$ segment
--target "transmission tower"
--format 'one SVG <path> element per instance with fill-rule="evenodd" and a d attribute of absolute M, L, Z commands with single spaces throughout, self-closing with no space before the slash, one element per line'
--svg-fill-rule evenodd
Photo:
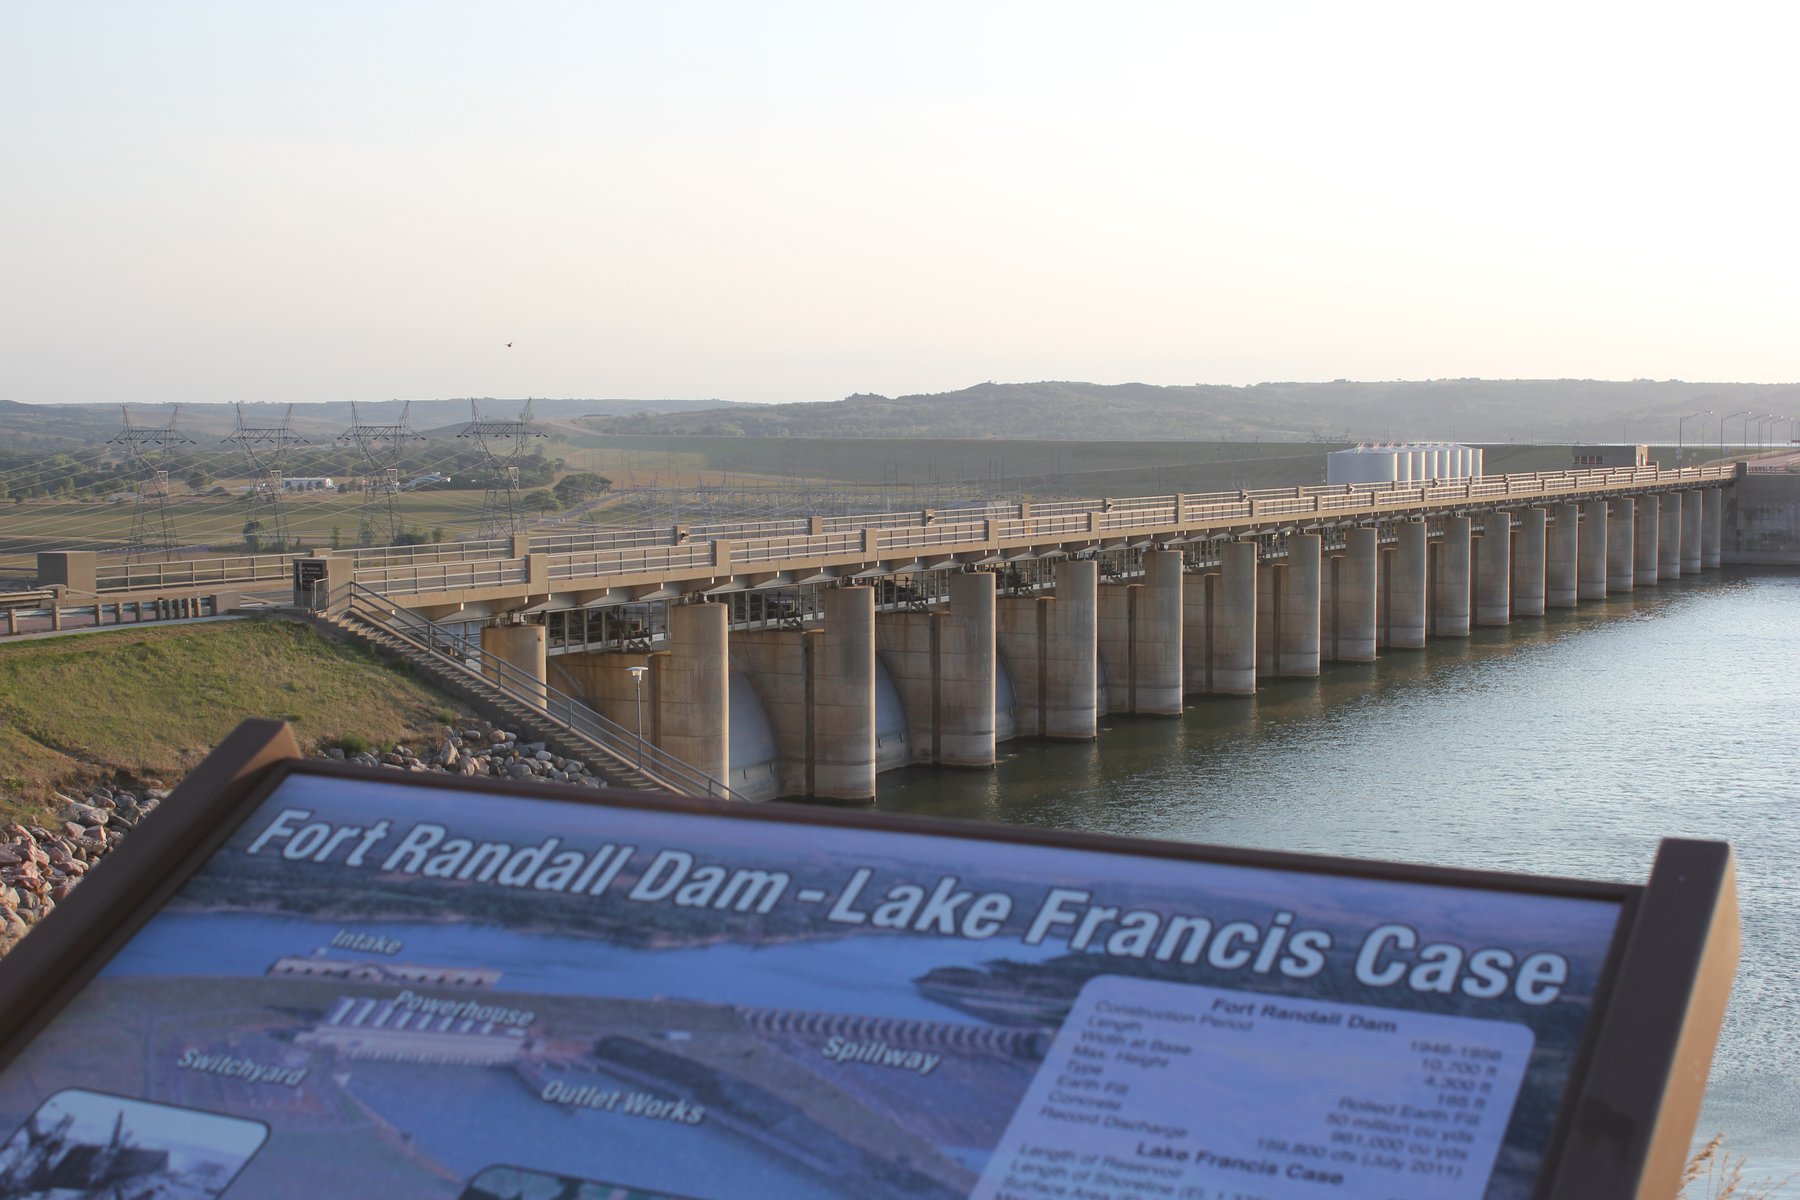
<path fill-rule="evenodd" d="M 482 511 L 480 537 L 487 538 L 510 536 L 523 525 L 523 514 L 519 496 L 519 472 L 517 463 L 530 439 L 548 436 L 532 422 L 531 400 L 527 399 L 518 419 L 509 421 L 483 420 L 475 400 L 471 398 L 471 421 L 457 436 L 474 440 L 483 457 L 488 479 Z"/>
<path fill-rule="evenodd" d="M 398 423 L 366 423 L 361 420 L 356 403 L 352 401 L 352 426 L 336 440 L 354 445 L 361 456 L 365 476 L 363 500 L 359 516 L 359 532 L 366 532 L 372 544 L 393 545 L 403 530 L 397 503 L 400 486 L 400 459 L 407 442 L 424 440 L 423 435 L 413 432 L 409 426 L 410 401 L 404 402 Z"/>
<path fill-rule="evenodd" d="M 121 405 L 125 429 L 107 443 L 121 447 L 131 471 L 139 479 L 130 536 L 125 548 L 127 563 L 142 554 L 169 553 L 177 546 L 172 518 L 168 506 L 169 485 L 168 480 L 172 447 L 194 444 L 192 440 L 177 432 L 178 404 L 172 409 L 165 425 L 148 428 L 134 426 L 129 409 Z"/>
<path fill-rule="evenodd" d="M 283 504 L 283 469 L 288 449 L 293 446 L 307 444 L 307 439 L 291 431 L 291 404 L 278 426 L 252 427 L 245 424 L 242 406 L 238 404 L 236 430 L 223 441 L 236 444 L 244 454 L 250 469 L 251 487 L 246 499 L 253 513 L 266 513 L 261 518 L 267 541 L 285 551 L 289 541 Z"/>

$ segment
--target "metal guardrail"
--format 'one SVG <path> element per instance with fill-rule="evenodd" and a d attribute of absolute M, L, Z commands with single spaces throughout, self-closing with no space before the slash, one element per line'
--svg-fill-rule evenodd
<path fill-rule="evenodd" d="M 374 593 L 398 592 L 405 594 L 417 594 L 488 587 L 507 587 L 527 583 L 529 579 L 527 559 L 500 558 L 433 563 L 423 562 L 408 566 L 398 565 L 357 570 L 356 583 Z"/>
<path fill-rule="evenodd" d="M 13 591 L 0 591 L 0 610 L 19 609 L 39 610 L 55 604 L 59 598 L 56 588 L 44 588 Z"/>
<path fill-rule="evenodd" d="M 290 577 L 291 563 L 296 556 L 283 554 L 244 556 L 152 563 L 107 563 L 96 568 L 96 590 L 100 592 L 151 591 L 183 588 L 228 586 L 248 584 L 284 582 Z"/>
<path fill-rule="evenodd" d="M 428 563 L 479 560 L 508 556 L 511 552 L 511 542 L 507 539 L 488 539 L 482 540 L 397 546 L 360 547 L 345 552 L 356 564 L 357 568 L 381 566 L 406 566 Z"/>
<path fill-rule="evenodd" d="M 712 541 L 674 546 L 650 546 L 639 549 L 599 550 L 549 555 L 548 578 L 555 580 L 596 577 L 607 574 L 647 573 L 710 565 L 715 554 Z"/>
<path fill-rule="evenodd" d="M 670 545 L 675 539 L 670 529 L 595 529 L 578 533 L 539 534 L 529 537 L 528 548 L 530 552 L 553 554 Z"/>
<path fill-rule="evenodd" d="M 200 595 L 173 599 L 95 601 L 82 603 L 59 603 L 52 599 L 44 603 L 0 605 L 0 638 L 40 633 L 65 632 L 74 630 L 125 627 L 221 616 L 216 596 Z"/>
<path fill-rule="evenodd" d="M 342 611 L 475 678 L 520 703 L 540 711 L 568 733 L 596 749 L 622 767 L 635 770 L 674 793 L 731 800 L 740 799 L 723 783 L 598 713 L 588 705 L 482 648 L 478 642 L 413 614 L 354 582 L 342 593 Z"/>
<path fill-rule="evenodd" d="M 527 542 L 532 555 L 548 555 L 549 578 L 557 581 L 777 562 L 996 542 L 1122 534 L 1145 530 L 1474 502 L 1490 502 L 1612 489 L 1728 482 L 1736 475 L 1737 463 L 1666 470 L 1655 467 L 1573 470 L 1423 481 L 1271 488 L 1219 493 L 1057 501 L 830 517 L 535 535 Z M 380 593 L 419 594 L 487 587 L 512 587 L 529 581 L 527 561 L 512 557 L 510 538 L 478 541 L 350 550 L 356 581 Z M 153 563 L 102 565 L 98 571 L 97 592 L 110 593 L 274 584 L 289 579 L 294 555 L 260 555 Z M 729 544 L 729 564 L 717 556 Z"/>

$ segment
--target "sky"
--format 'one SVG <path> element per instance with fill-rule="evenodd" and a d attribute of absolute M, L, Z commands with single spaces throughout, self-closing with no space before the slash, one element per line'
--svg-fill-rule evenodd
<path fill-rule="evenodd" d="M 0 0 L 0 398 L 28 402 L 318 401 L 483 395 L 811 401 L 1045 379 L 1174 384 L 1341 378 L 1554 377 L 1778 382 L 1800 380 L 1800 239 L 1791 56 L 1800 10 L 1760 5 L 1111 3 L 443 0 Z"/>

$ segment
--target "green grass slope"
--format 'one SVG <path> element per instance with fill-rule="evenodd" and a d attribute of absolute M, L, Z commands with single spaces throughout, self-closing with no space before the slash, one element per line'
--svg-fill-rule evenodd
<path fill-rule="evenodd" d="M 243 719 L 254 716 L 287 719 L 307 750 L 354 733 L 377 743 L 408 741 L 420 746 L 440 733 L 446 718 L 460 721 L 464 706 L 359 647 L 330 642 L 310 625 L 276 620 L 245 621 L 131 630 L 0 645 L 0 813 L 11 817 L 39 811 L 53 787 L 118 774 L 175 781 Z"/>

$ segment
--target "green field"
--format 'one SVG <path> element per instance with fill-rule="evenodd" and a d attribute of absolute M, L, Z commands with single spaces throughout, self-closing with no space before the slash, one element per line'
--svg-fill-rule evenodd
<path fill-rule="evenodd" d="M 38 550 L 113 550 L 125 544 L 131 534 L 135 504 L 130 501 L 25 501 L 0 508 L 0 573 L 31 575 Z M 267 522 L 267 510 L 257 511 L 237 496 L 177 496 L 169 497 L 168 509 L 181 550 L 175 557 L 196 557 L 207 553 L 244 554 L 244 523 L 256 516 Z M 289 533 L 306 549 L 332 546 L 334 535 L 344 547 L 357 544 L 362 508 L 361 494 L 300 493 L 284 505 Z M 402 493 L 395 499 L 406 529 L 428 537 L 440 529 L 446 541 L 479 535 L 484 494 L 480 491 L 440 490 Z"/>
<path fill-rule="evenodd" d="M 176 627 L 136 629 L 0 644 L 0 817 L 37 813 L 53 787 L 123 772 L 138 778 L 178 779 L 246 716 L 287 719 L 305 749 L 331 743 L 344 734 L 358 734 L 377 744 L 405 741 L 419 749 L 441 738 L 445 715 L 461 723 L 466 707 L 359 647 L 330 642 L 309 624 L 275 620 L 249 620 Z"/>
<path fill-rule="evenodd" d="M 1170 490 L 1199 491 L 1309 483 L 1322 479 L 1324 455 L 1339 443 L 1209 442 L 1146 442 L 844 438 L 761 438 L 563 433 L 555 450 L 571 467 L 605 474 L 621 487 L 708 477 L 821 480 L 910 489 L 957 482 L 1034 494 L 1082 496 L 1107 494 L 1109 484 L 1136 483 L 1146 494 Z"/>

